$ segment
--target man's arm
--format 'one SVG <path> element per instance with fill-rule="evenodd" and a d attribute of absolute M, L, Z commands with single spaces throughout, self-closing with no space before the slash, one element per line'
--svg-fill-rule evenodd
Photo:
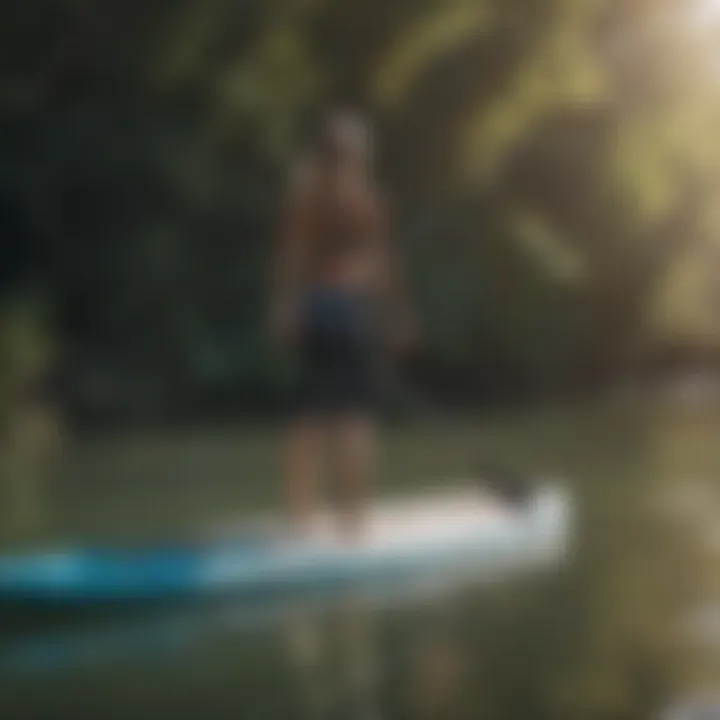
<path fill-rule="evenodd" d="M 377 234 L 382 260 L 382 281 L 383 293 L 389 305 L 389 310 L 392 318 L 395 334 L 400 336 L 402 342 L 411 341 L 418 331 L 418 323 L 411 300 L 406 266 L 402 255 L 393 239 L 391 231 L 390 211 L 386 200 L 382 198 L 378 201 L 377 222 Z"/>
<path fill-rule="evenodd" d="M 306 246 L 308 229 L 308 180 L 303 169 L 293 172 L 281 209 L 278 245 L 274 268 L 272 307 L 272 320 L 274 329 L 284 334 L 291 331 L 290 325 L 293 323 L 305 277 Z"/>

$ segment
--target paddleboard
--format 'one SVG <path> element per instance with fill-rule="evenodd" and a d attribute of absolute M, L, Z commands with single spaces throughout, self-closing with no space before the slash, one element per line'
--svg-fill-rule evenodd
<path fill-rule="evenodd" d="M 440 571 L 476 573 L 517 568 L 557 561 L 567 550 L 573 509 L 568 494 L 554 485 L 539 486 L 523 503 L 505 503 L 492 496 L 475 483 L 451 491 L 418 497 L 379 501 L 370 511 L 362 538 L 350 541 L 339 530 L 333 513 L 322 514 L 309 534 L 294 538 L 280 522 L 239 524 L 235 535 L 167 546 L 135 549 L 74 547 L 0 557 L 0 601 L 54 603 L 95 603 L 151 601 L 214 596 L 231 593 L 248 598 L 275 596 L 386 581 L 400 582 Z"/>

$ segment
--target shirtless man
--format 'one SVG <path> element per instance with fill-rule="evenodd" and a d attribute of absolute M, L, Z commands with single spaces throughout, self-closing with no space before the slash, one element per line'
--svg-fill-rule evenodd
<path fill-rule="evenodd" d="M 297 530 L 308 529 L 317 511 L 324 456 L 329 443 L 335 451 L 342 504 L 342 529 L 355 537 L 362 529 L 367 491 L 373 464 L 374 435 L 372 419 L 375 390 L 374 370 L 379 337 L 375 320 L 382 315 L 385 326 L 391 327 L 393 343 L 406 345 L 412 336 L 411 316 L 390 243 L 386 210 L 373 173 L 372 137 L 361 117 L 349 112 L 335 112 L 326 120 L 315 152 L 294 167 L 283 209 L 272 313 L 272 330 L 277 341 L 298 354 L 301 370 L 301 394 L 299 411 L 289 437 L 285 483 L 287 510 Z"/>

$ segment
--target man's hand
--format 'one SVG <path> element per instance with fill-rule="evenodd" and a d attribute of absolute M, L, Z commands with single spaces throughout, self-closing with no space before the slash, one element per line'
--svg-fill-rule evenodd
<path fill-rule="evenodd" d="M 399 355 L 404 356 L 412 354 L 418 350 L 421 343 L 421 339 L 422 335 L 420 325 L 417 319 L 413 317 L 407 318 L 396 327 L 392 333 L 391 342 L 393 352 Z"/>
<path fill-rule="evenodd" d="M 274 342 L 281 347 L 293 347 L 298 341 L 300 330 L 300 324 L 297 309 L 293 306 L 281 306 L 273 309 L 270 319 L 270 334 Z"/>

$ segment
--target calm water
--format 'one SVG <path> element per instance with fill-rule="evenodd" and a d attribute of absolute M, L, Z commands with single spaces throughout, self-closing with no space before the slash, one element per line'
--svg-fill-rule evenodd
<path fill-rule="evenodd" d="M 301 607 L 290 614 L 247 616 L 230 606 L 168 609 L 160 613 L 114 611 L 68 617 L 13 611 L 2 616 L 0 651 L 34 636 L 65 639 L 40 653 L 56 665 L 31 674 L 4 673 L 0 680 L 0 718 L 124 717 L 291 718 L 650 718 L 678 695 L 713 688 L 720 679 L 720 649 L 682 632 L 681 623 L 690 611 L 720 601 L 720 539 L 712 535 L 720 509 L 720 412 L 658 403 L 648 406 L 557 410 L 511 415 L 475 422 L 441 422 L 386 432 L 379 492 L 432 487 L 444 479 L 467 475 L 476 458 L 569 479 L 580 507 L 580 525 L 571 561 L 559 573 L 462 589 L 435 599 L 403 598 L 380 610 L 359 598 L 347 598 L 322 607 Z M 269 430 L 225 429 L 199 433 L 119 437 L 80 443 L 64 442 L 48 474 L 39 461 L 20 458 L 2 481 L 3 534 L 8 546 L 77 538 L 148 540 L 227 523 L 253 509 L 273 506 L 277 499 L 278 435 Z"/>

